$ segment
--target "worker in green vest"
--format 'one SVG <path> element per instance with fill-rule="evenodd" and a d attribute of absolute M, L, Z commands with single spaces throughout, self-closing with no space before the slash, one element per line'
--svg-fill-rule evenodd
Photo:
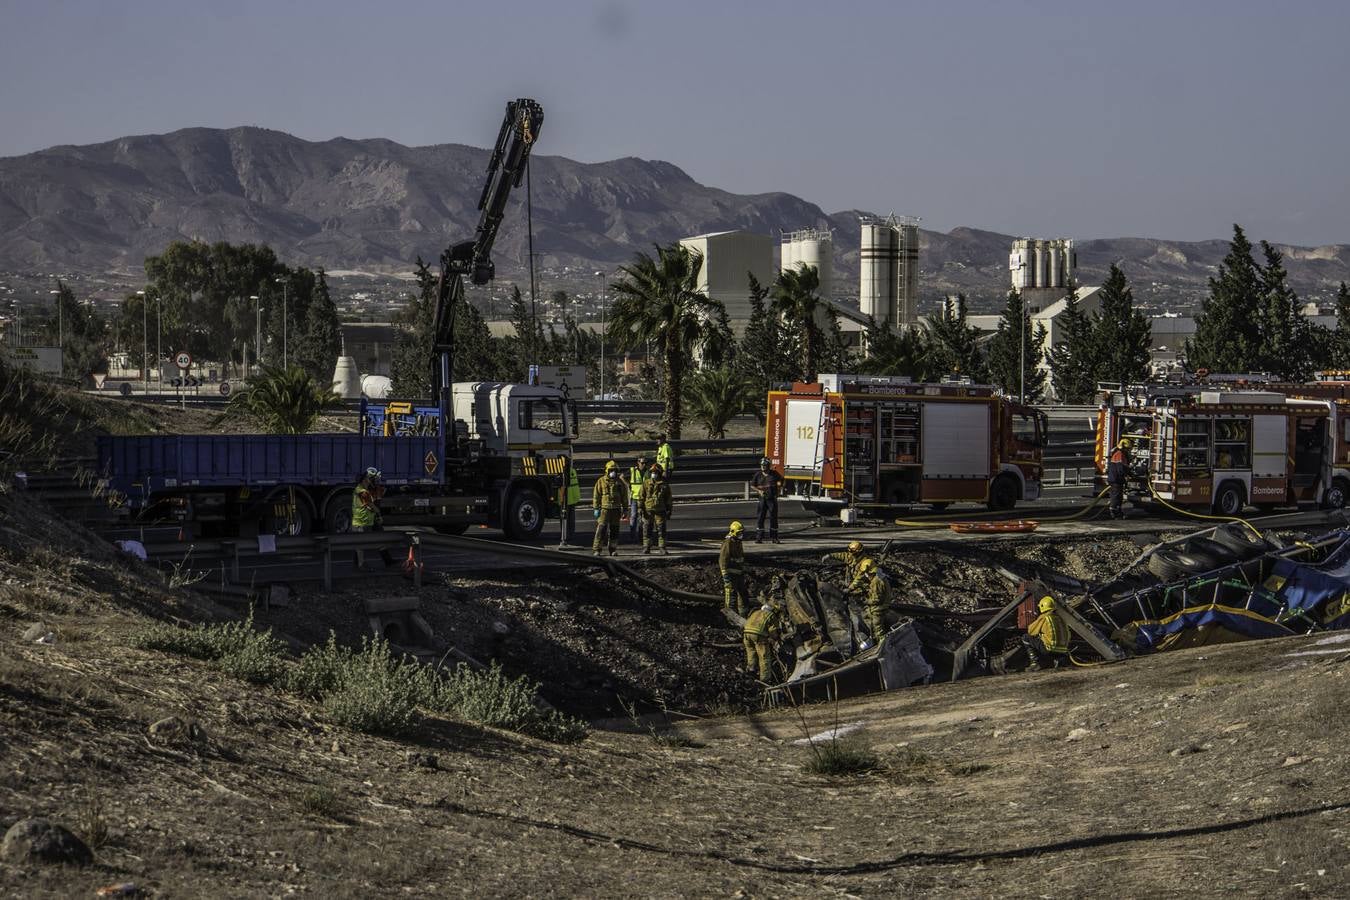
<path fill-rule="evenodd" d="M 570 548 L 569 539 L 576 531 L 575 511 L 581 500 L 581 490 L 577 471 L 570 457 L 564 457 L 564 478 L 559 490 L 560 520 L 560 540 L 559 549 Z"/>
<path fill-rule="evenodd" d="M 658 435 L 658 446 L 656 452 L 656 463 L 661 466 L 667 480 L 671 479 L 674 468 L 673 462 L 675 453 L 667 439 L 667 435 L 663 433 Z"/>
<path fill-rule="evenodd" d="M 648 475 L 650 462 L 646 457 L 639 457 L 635 466 L 630 467 L 625 482 L 628 486 L 630 502 L 630 538 L 639 543 L 643 542 L 642 533 L 642 525 L 644 520 L 642 499 L 643 495 L 643 484 Z"/>
<path fill-rule="evenodd" d="M 350 518 L 350 532 L 355 533 L 364 533 L 382 530 L 382 517 L 378 505 L 380 499 L 383 495 L 382 473 L 374 467 L 369 467 L 358 482 L 353 491 Z M 396 563 L 387 548 L 381 548 L 379 552 L 386 568 Z M 357 549 L 355 553 L 356 564 L 358 569 L 364 566 L 364 551 Z"/>

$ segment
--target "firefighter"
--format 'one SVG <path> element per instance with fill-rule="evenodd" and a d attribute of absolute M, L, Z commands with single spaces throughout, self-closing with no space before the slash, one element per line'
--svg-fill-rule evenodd
<path fill-rule="evenodd" d="M 630 537 L 635 543 L 639 542 L 646 543 L 642 531 L 645 518 L 642 501 L 644 482 L 648 474 L 650 461 L 645 457 L 638 457 L 635 466 L 630 467 L 625 481 L 628 489 L 630 500 Z"/>
<path fill-rule="evenodd" d="M 864 560 L 859 567 L 859 580 L 865 582 L 862 586 L 863 602 L 863 617 L 874 642 L 879 642 L 885 633 L 885 617 L 892 601 L 892 591 L 888 581 L 875 561 L 869 558 Z"/>
<path fill-rule="evenodd" d="M 1109 494 L 1109 518 L 1120 519 L 1124 517 L 1122 503 L 1129 470 L 1131 442 L 1129 438 L 1121 438 L 1108 460 L 1106 476 Z"/>
<path fill-rule="evenodd" d="M 722 543 L 719 555 L 719 564 L 724 590 L 724 609 L 735 609 L 738 615 L 744 616 L 749 602 L 745 577 L 745 558 L 742 540 L 744 529 L 740 521 L 732 521 L 728 533 Z"/>
<path fill-rule="evenodd" d="M 656 464 L 661 466 L 667 480 L 672 477 L 674 469 L 674 451 L 667 439 L 667 434 L 661 433 L 658 437 L 658 446 L 655 454 Z"/>
<path fill-rule="evenodd" d="M 581 497 L 581 490 L 577 471 L 570 457 L 564 457 L 565 474 L 564 483 L 560 486 L 559 493 L 561 533 L 559 549 L 570 548 L 569 538 L 576 533 L 576 507 L 580 505 Z"/>
<path fill-rule="evenodd" d="M 667 555 L 666 540 L 667 521 L 671 514 L 673 506 L 671 488 L 664 478 L 664 473 L 661 466 L 653 464 L 644 483 L 642 504 L 644 520 L 643 526 L 644 546 L 644 554 L 650 554 L 654 541 L 660 555 Z"/>
<path fill-rule="evenodd" d="M 787 624 L 784 606 L 777 601 L 769 600 L 750 613 L 743 628 L 743 644 L 746 656 L 746 669 L 753 674 L 757 671 L 758 679 L 767 684 L 773 682 L 773 665 L 777 659 L 777 648 L 781 640 L 781 634 Z"/>
<path fill-rule="evenodd" d="M 821 559 L 822 563 L 842 562 L 844 566 L 843 586 L 847 588 L 853 583 L 857 575 L 857 570 L 863 559 L 863 544 L 859 541 L 855 540 L 850 542 L 846 550 L 825 554 Z"/>
<path fill-rule="evenodd" d="M 378 504 L 384 492 L 382 481 L 382 473 L 376 467 L 369 467 L 358 481 L 352 496 L 350 532 L 355 533 L 364 533 L 382 530 L 382 517 Z M 387 548 L 381 548 L 379 552 L 386 568 L 396 563 Z M 357 568 L 364 567 L 364 550 L 356 549 L 355 554 Z"/>
<path fill-rule="evenodd" d="M 1056 610 L 1056 602 L 1052 596 L 1044 595 L 1038 602 L 1038 617 L 1029 624 L 1022 641 L 1033 663 L 1042 668 L 1057 668 L 1068 659 L 1069 630 L 1063 618 Z"/>
<path fill-rule="evenodd" d="M 771 468 L 771 461 L 766 457 L 760 460 L 760 468 L 752 480 L 751 485 L 758 495 L 758 512 L 756 544 L 764 541 L 766 516 L 768 520 L 770 540 L 774 543 L 781 543 L 778 536 L 778 500 L 781 490 L 782 476 Z"/>
<path fill-rule="evenodd" d="M 602 548 L 607 546 L 610 556 L 617 555 L 618 534 L 621 517 L 629 504 L 626 487 L 619 477 L 616 462 L 610 459 L 605 466 L 604 474 L 597 480 L 593 489 L 593 515 L 596 520 L 596 527 L 593 542 L 593 556 L 600 556 Z"/>

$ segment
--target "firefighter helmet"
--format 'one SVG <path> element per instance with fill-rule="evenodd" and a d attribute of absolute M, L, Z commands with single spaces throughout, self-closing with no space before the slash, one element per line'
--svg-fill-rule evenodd
<path fill-rule="evenodd" d="M 1038 602 L 1038 611 L 1043 614 L 1052 611 L 1055 607 L 1055 602 L 1052 596 L 1048 595 L 1044 595 Z"/>
<path fill-rule="evenodd" d="M 740 521 L 731 521 L 729 529 L 729 535 L 733 537 L 740 537 L 744 531 L 744 527 Z"/>
<path fill-rule="evenodd" d="M 862 553 L 863 546 L 860 541 L 855 540 L 850 542 L 847 548 L 848 552 L 854 554 Z"/>
<path fill-rule="evenodd" d="M 863 575 L 869 575 L 873 573 L 877 570 L 877 564 L 875 560 L 871 558 L 867 558 L 862 561 L 859 566 L 859 573 Z"/>

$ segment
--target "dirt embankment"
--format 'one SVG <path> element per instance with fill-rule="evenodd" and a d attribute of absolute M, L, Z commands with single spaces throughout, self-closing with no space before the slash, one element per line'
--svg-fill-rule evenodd
<path fill-rule="evenodd" d="M 233 680 L 206 663 L 130 648 L 126 637 L 156 611 L 203 616 L 141 568 L 81 544 L 81 533 L 5 502 L 6 526 L 0 548 L 0 826 L 36 814 L 68 825 L 95 845 L 93 866 L 56 868 L 0 861 L 0 892 L 17 896 L 90 896 L 99 885 L 131 881 L 153 896 L 618 895 L 1092 896 L 1350 894 L 1350 786 L 1339 757 L 1347 732 L 1347 646 L 1294 640 L 1183 651 L 1119 665 L 962 682 L 806 709 L 702 719 L 661 734 L 595 732 L 579 745 L 559 746 L 428 715 L 414 737 L 396 742 L 335 728 L 294 695 Z M 592 660 L 606 653 L 668 665 L 628 633 L 631 613 L 614 598 L 557 600 L 552 591 L 583 592 L 579 584 L 509 588 L 503 580 L 443 604 L 525 633 L 520 659 L 549 635 L 561 646 L 593 634 Z M 814 752 L 796 742 L 834 728 L 877 757 L 879 769 L 847 777 L 808 776 L 802 767 Z M 170 741 L 148 733 L 148 725 L 169 714 L 197 722 L 195 736 Z M 917 555 L 906 562 L 964 586 L 964 570 L 951 561 Z M 36 643 L 21 636 L 35 620 L 52 629 L 56 643 Z M 576 602 L 574 626 L 553 605 Z M 630 671 L 634 664 L 610 661 L 606 672 Z M 714 627 L 697 620 L 672 635 Z"/>

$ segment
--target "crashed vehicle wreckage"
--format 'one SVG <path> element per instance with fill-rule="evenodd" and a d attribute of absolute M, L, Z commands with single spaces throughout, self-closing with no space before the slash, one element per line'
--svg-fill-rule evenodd
<path fill-rule="evenodd" d="M 1350 627 L 1350 531 L 1343 527 L 1317 536 L 1263 534 L 1246 523 L 1227 523 L 1149 547 L 1109 581 L 1095 585 L 1048 571 L 1024 578 L 1004 569 L 998 570 L 1014 590 L 1005 607 L 965 612 L 894 602 L 887 616 L 887 632 L 876 641 L 867 631 L 855 604 L 834 584 L 803 570 L 788 581 L 786 595 L 789 617 L 795 629 L 782 646 L 792 654 L 793 664 L 785 683 L 766 689 L 764 702 L 769 706 L 848 697 L 947 680 L 1015 671 L 1036 664 L 1018 645 L 1041 597 L 1049 594 L 1071 635 L 1066 661 L 1073 665 L 1095 665 L 1153 652 L 1263 638 L 1282 637 Z"/>

